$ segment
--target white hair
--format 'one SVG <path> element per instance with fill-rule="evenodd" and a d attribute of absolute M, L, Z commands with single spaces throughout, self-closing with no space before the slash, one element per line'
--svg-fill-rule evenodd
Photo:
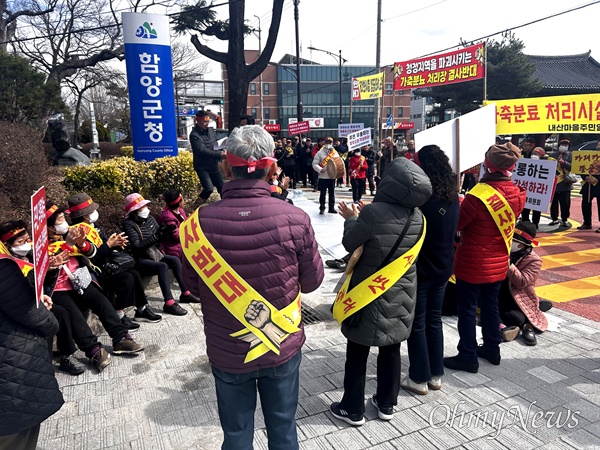
<path fill-rule="evenodd" d="M 246 126 L 235 128 L 231 133 L 226 143 L 227 151 L 234 155 L 247 160 L 251 157 L 258 159 L 268 156 L 273 156 L 274 152 L 273 137 L 259 125 L 246 125 Z"/>

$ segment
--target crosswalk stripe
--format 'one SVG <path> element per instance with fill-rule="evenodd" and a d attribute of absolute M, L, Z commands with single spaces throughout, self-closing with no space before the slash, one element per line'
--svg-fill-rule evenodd
<path fill-rule="evenodd" d="M 536 288 L 536 294 L 541 298 L 560 303 L 590 297 L 597 296 L 600 291 L 600 275 L 580 279 L 540 286 Z"/>
<path fill-rule="evenodd" d="M 542 268 L 545 270 L 568 266 L 569 267 L 577 264 L 594 262 L 600 260 L 600 248 L 592 249 L 569 252 L 550 255 L 542 256 Z"/>

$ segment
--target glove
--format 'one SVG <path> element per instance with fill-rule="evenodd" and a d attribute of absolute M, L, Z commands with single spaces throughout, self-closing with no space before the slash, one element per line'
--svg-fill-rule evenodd
<path fill-rule="evenodd" d="M 176 225 L 172 224 L 166 225 L 168 224 L 161 224 L 159 227 L 158 233 L 159 239 L 163 239 L 171 235 L 172 235 L 176 228 Z"/>

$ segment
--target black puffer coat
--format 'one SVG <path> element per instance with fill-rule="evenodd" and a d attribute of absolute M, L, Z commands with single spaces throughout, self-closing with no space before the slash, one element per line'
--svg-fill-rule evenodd
<path fill-rule="evenodd" d="M 397 158 L 389 165 L 382 180 L 379 184 L 377 193 L 372 204 L 365 206 L 358 217 L 351 217 L 345 221 L 343 243 L 346 250 L 350 253 L 364 243 L 363 253 L 354 270 L 350 284 L 350 289 L 374 273 L 392 249 L 413 209 L 423 205 L 431 195 L 432 190 L 429 178 L 417 165 L 405 158 Z M 416 301 L 416 267 L 414 263 L 403 277 L 399 280 L 386 292 L 360 311 L 360 319 L 357 327 L 349 327 L 342 323 L 342 332 L 347 339 L 366 346 L 385 346 L 402 342 L 408 338 L 413 320 Z M 418 240 L 422 231 L 423 216 L 420 210 L 416 209 L 406 234 L 392 258 L 393 261 L 410 249 Z"/>
<path fill-rule="evenodd" d="M 131 218 L 124 220 L 123 225 L 123 230 L 128 238 L 129 244 L 126 248 L 136 260 L 149 258 L 148 253 L 148 249 L 153 246 L 156 246 L 159 242 L 159 236 L 158 232 L 160 227 L 154 216 L 149 215 L 145 220 L 141 221 Z"/>
<path fill-rule="evenodd" d="M 58 323 L 54 315 L 43 306 L 36 307 L 34 290 L 29 284 L 14 261 L 7 258 L 0 258 L 0 436 L 10 435 L 26 430 L 39 424 L 59 410 L 64 402 L 54 372 L 46 338 L 55 334 L 58 330 Z"/>

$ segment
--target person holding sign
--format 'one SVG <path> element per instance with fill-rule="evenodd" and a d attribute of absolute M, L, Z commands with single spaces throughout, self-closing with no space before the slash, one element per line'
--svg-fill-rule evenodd
<path fill-rule="evenodd" d="M 563 139 L 559 142 L 558 151 L 558 155 L 556 156 L 557 164 L 557 183 L 551 205 L 550 209 L 551 221 L 549 225 L 559 225 L 566 228 L 570 226 L 568 220 L 570 216 L 571 194 L 572 186 L 575 180 L 571 176 L 571 169 L 572 155 L 569 150 L 571 143 L 569 139 Z M 559 213 L 559 204 L 560 206 L 560 214 L 562 222 L 558 221 Z"/>
<path fill-rule="evenodd" d="M 362 255 L 340 290 L 333 307 L 333 315 L 341 324 L 341 331 L 347 341 L 343 399 L 330 405 L 330 411 L 333 416 L 354 426 L 365 424 L 365 384 L 368 355 L 372 346 L 380 347 L 377 362 L 377 390 L 370 402 L 376 407 L 380 420 L 392 420 L 400 386 L 400 343 L 408 339 L 413 319 L 417 294 L 415 261 L 425 236 L 425 223 L 423 214 L 418 208 L 428 200 L 432 192 L 430 180 L 416 164 L 404 158 L 397 158 L 388 167 L 372 203 L 362 208 L 359 215 L 357 205 L 348 206 L 342 202 L 339 206 L 339 212 L 345 220 L 342 243 L 347 251 L 353 253 L 362 247 Z"/>
<path fill-rule="evenodd" d="M 319 201 L 320 205 L 320 214 L 324 214 L 326 196 L 328 193 L 328 203 L 329 207 L 328 212 L 333 214 L 337 214 L 335 207 L 335 185 L 336 179 L 340 178 L 341 174 L 344 170 L 344 163 L 340 156 L 333 146 L 333 140 L 330 136 L 324 139 L 324 145 L 315 155 L 313 159 L 313 168 L 318 175 L 318 186 L 320 193 Z"/>
<path fill-rule="evenodd" d="M 600 161 L 595 161 L 590 167 L 589 173 L 585 174 L 581 174 L 582 178 L 582 187 L 580 191 L 582 199 L 581 207 L 583 218 L 583 224 L 576 229 L 581 230 L 592 230 L 592 212 L 593 200 L 595 197 L 598 209 L 598 216 L 600 221 L 600 185 L 599 181 L 600 177 Z M 596 151 L 600 151 L 600 142 L 599 140 L 596 146 Z M 595 231 L 600 234 L 600 227 Z"/>
<path fill-rule="evenodd" d="M 522 154 L 522 158 L 528 158 L 534 160 L 547 160 L 548 158 L 543 148 L 539 147 L 535 147 L 529 150 L 528 149 L 532 146 L 531 142 L 532 138 L 527 138 L 531 140 L 527 140 L 522 144 L 524 150 Z M 534 210 L 532 211 L 528 208 L 524 208 L 521 215 L 521 220 L 524 222 L 530 222 L 529 215 L 531 211 L 532 213 L 532 217 L 531 221 L 535 226 L 538 230 L 541 216 L 541 211 Z"/>
<path fill-rule="evenodd" d="M 499 365 L 501 357 L 499 345 L 501 341 L 499 330 L 498 293 L 507 271 L 516 218 L 523 210 L 526 198 L 526 191 L 512 182 L 510 177 L 521 153 L 518 147 L 510 143 L 492 145 L 486 153 L 484 163 L 485 173 L 476 186 L 469 191 L 461 205 L 457 231 L 462 232 L 461 241 L 455 254 L 456 295 L 458 302 L 458 329 L 460 338 L 458 346 L 458 355 L 444 358 L 444 366 L 450 369 L 477 373 L 479 368 L 478 357 L 484 358 L 494 365 Z M 479 303 L 483 337 L 483 345 L 478 348 L 476 337 L 476 309 Z"/>
<path fill-rule="evenodd" d="M 308 214 L 296 207 L 271 196 L 268 180 L 277 170 L 272 138 L 260 125 L 247 125 L 233 130 L 228 140 L 228 153 L 223 167 L 230 180 L 224 187 L 222 200 L 195 211 L 179 228 L 185 258 L 184 273 L 192 291 L 200 296 L 208 355 L 215 381 L 218 411 L 224 438 L 222 449 L 252 449 L 257 390 L 260 396 L 270 449 L 298 450 L 295 416 L 298 401 L 301 348 L 305 340 L 300 311 L 300 293 L 308 293 L 318 288 L 324 277 L 323 265 Z"/>

